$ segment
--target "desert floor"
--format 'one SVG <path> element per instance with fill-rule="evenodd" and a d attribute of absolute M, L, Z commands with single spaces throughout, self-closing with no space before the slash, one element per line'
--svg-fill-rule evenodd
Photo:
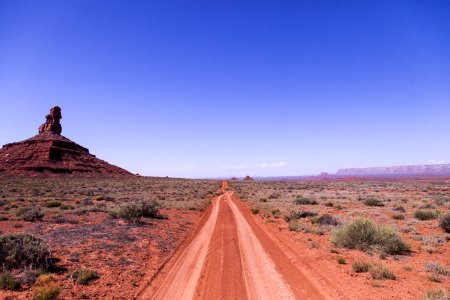
<path fill-rule="evenodd" d="M 64 178 L 9 178 L 0 180 L 0 229 L 3 236 L 18 233 L 26 233 L 38 237 L 48 244 L 55 265 L 45 273 L 34 270 L 16 269 L 10 271 L 20 284 L 16 291 L 2 290 L 0 294 L 4 299 L 32 299 L 42 287 L 36 284 L 43 275 L 51 278 L 50 287 L 58 288 L 58 299 L 69 299 L 322 299 L 444 299 L 450 288 L 450 236 L 438 224 L 450 211 L 450 182 L 446 180 L 317 182 L 279 182 L 188 180 L 179 179 L 131 177 L 127 179 Z M 408 246 L 408 252 L 394 254 L 375 247 L 355 249 L 340 245 L 333 238 L 338 231 L 361 216 L 385 226 Z M 129 206 L 144 201 L 158 204 L 158 215 L 128 218 L 123 213 Z M 86 283 L 78 280 L 79 270 L 90 270 L 98 275 Z M 39 209 L 40 217 L 24 221 L 24 209 Z M 426 212 L 427 218 L 423 220 L 417 212 Z M 359 269 L 358 265 L 367 265 L 367 270 Z"/>

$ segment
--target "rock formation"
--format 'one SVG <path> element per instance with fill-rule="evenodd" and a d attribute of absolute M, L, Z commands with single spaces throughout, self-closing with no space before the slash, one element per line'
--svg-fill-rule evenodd
<path fill-rule="evenodd" d="M 89 153 L 89 150 L 75 143 L 61 135 L 62 129 L 60 122 L 62 116 L 60 107 L 54 106 L 46 117 L 46 122 L 39 127 L 39 133 L 35 136 L 29 139 L 19 142 L 4 145 L 0 150 L 0 175 L 23 175 L 38 174 L 42 173 L 47 174 L 95 174 L 126 175 L 131 174 L 127 171 L 97 158 L 93 155 Z"/>
<path fill-rule="evenodd" d="M 353 168 L 341 169 L 337 171 L 336 175 L 356 175 L 360 176 L 375 175 L 446 175 L 450 174 L 450 164 L 438 164 L 436 165 L 416 165 L 398 166 L 384 167 L 362 168 Z"/>
<path fill-rule="evenodd" d="M 62 133 L 62 127 L 60 123 L 60 121 L 61 117 L 62 119 L 61 108 L 57 106 L 51 108 L 50 112 L 51 113 L 46 116 L 46 122 L 39 127 L 39 133 L 47 132 L 51 132 L 55 133 L 59 135 Z"/>
<path fill-rule="evenodd" d="M 250 181 L 254 180 L 252 177 L 248 176 L 247 176 L 242 180 L 246 181 Z"/>

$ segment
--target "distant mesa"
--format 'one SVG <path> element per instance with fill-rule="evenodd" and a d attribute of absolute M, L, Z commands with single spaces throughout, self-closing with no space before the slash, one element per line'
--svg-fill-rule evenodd
<path fill-rule="evenodd" d="M 62 115 L 60 107 L 56 106 L 51 108 L 50 112 L 46 117 L 46 122 L 39 127 L 39 133 L 33 137 L 23 141 L 4 145 L 0 150 L 0 175 L 19 175 L 48 174 L 88 174 L 119 175 L 131 175 L 128 171 L 101 160 L 90 154 L 88 149 L 81 146 L 61 135 L 62 129 L 60 122 Z"/>
<path fill-rule="evenodd" d="M 252 181 L 255 179 L 251 178 L 253 177 L 247 176 L 242 180 L 247 181 Z"/>
<path fill-rule="evenodd" d="M 231 177 L 230 179 L 231 181 L 235 181 L 239 179 L 236 177 Z"/>
<path fill-rule="evenodd" d="M 450 175 L 450 164 L 437 164 L 435 165 L 417 165 L 395 166 L 384 167 L 362 168 L 353 168 L 341 169 L 337 171 L 336 175 L 343 176 L 368 176 L 391 175 Z"/>

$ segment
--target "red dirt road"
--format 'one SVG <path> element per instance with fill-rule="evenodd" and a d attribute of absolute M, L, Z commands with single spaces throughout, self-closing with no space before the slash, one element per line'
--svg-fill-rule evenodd
<path fill-rule="evenodd" d="M 160 273 L 139 295 L 139 299 L 330 299 L 335 298 L 323 293 L 322 289 L 309 280 L 297 266 L 295 259 L 290 255 L 285 253 L 282 247 L 256 223 L 246 207 L 235 198 L 233 192 L 226 192 L 212 200 L 212 206 L 203 224 L 196 234 L 176 256 L 166 265 Z M 221 188 L 226 189 L 226 181 Z"/>

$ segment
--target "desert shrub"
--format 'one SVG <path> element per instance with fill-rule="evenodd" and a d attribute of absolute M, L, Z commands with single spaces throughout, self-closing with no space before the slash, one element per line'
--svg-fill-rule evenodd
<path fill-rule="evenodd" d="M 337 230 L 333 232 L 331 240 L 335 245 L 347 248 L 365 251 L 373 249 L 384 252 L 388 254 L 401 254 L 409 251 L 409 248 L 398 235 L 393 228 L 375 223 L 373 220 L 365 218 L 358 218 L 354 219 Z"/>
<path fill-rule="evenodd" d="M 368 272 L 371 266 L 371 264 L 366 262 L 359 261 L 355 261 L 352 265 L 352 267 L 353 271 L 357 273 L 361 273 Z"/>
<path fill-rule="evenodd" d="M 439 218 L 439 225 L 446 233 L 450 233 L 450 213 L 445 215 L 444 215 Z"/>
<path fill-rule="evenodd" d="M 113 201 L 114 199 L 114 197 L 108 196 L 100 196 L 95 199 L 99 201 L 105 200 L 103 201 Z"/>
<path fill-rule="evenodd" d="M 0 289 L 5 290 L 14 290 L 18 289 L 20 285 L 19 283 L 12 275 L 9 271 L 5 271 L 1 273 L 0 274 Z"/>
<path fill-rule="evenodd" d="M 340 264 L 346 264 L 346 262 L 345 258 L 341 257 L 338 257 L 337 261 L 339 265 Z"/>
<path fill-rule="evenodd" d="M 280 193 L 275 193 L 271 194 L 268 198 L 271 199 L 277 199 L 281 196 Z"/>
<path fill-rule="evenodd" d="M 415 218 L 421 220 L 427 220 L 434 219 L 436 218 L 438 214 L 437 212 L 433 210 L 428 210 L 420 209 L 416 211 L 414 215 Z"/>
<path fill-rule="evenodd" d="M 405 218 L 405 216 L 401 214 L 396 214 L 392 216 L 393 219 L 398 220 L 404 220 Z"/>
<path fill-rule="evenodd" d="M 265 198 L 261 198 L 259 201 L 259 202 L 266 203 L 268 200 Z"/>
<path fill-rule="evenodd" d="M 25 268 L 25 267 L 40 268 L 46 270 L 50 267 L 52 262 L 50 257 L 50 253 L 46 242 L 38 238 L 28 234 L 18 233 L 20 234 L 13 234 L 6 236 L 0 237 L 0 266 L 6 269 Z"/>
<path fill-rule="evenodd" d="M 446 266 L 444 266 L 436 262 L 428 262 L 425 264 L 425 268 L 428 272 L 432 272 L 441 275 L 450 276 L 450 268 Z"/>
<path fill-rule="evenodd" d="M 371 266 L 370 271 L 370 272 L 372 279 L 381 280 L 389 279 L 390 280 L 394 280 L 396 279 L 396 275 L 387 267 L 380 264 L 375 264 Z"/>
<path fill-rule="evenodd" d="M 303 218 L 318 216 L 316 212 L 306 211 L 291 211 L 286 215 L 284 217 L 285 221 L 288 222 L 291 220 L 297 220 Z"/>
<path fill-rule="evenodd" d="M 80 202 L 84 205 L 92 205 L 94 204 L 92 200 L 93 199 L 88 198 L 85 198 Z"/>
<path fill-rule="evenodd" d="M 80 269 L 76 271 L 72 275 L 76 282 L 83 285 L 87 285 L 88 284 L 92 281 L 101 277 L 99 275 L 96 271 L 88 269 Z"/>
<path fill-rule="evenodd" d="M 278 218 L 281 216 L 281 213 L 279 209 L 273 209 L 271 212 L 273 216 L 273 217 Z"/>
<path fill-rule="evenodd" d="M 433 282 L 441 283 L 443 281 L 441 277 L 437 274 L 434 273 L 429 275 L 428 274 L 427 279 Z"/>
<path fill-rule="evenodd" d="M 294 200 L 294 204 L 301 205 L 316 205 L 319 203 L 315 200 L 310 199 L 303 197 L 298 197 L 298 198 Z"/>
<path fill-rule="evenodd" d="M 74 210 L 75 208 L 74 206 L 70 205 L 63 205 L 59 206 L 59 209 L 62 210 Z"/>
<path fill-rule="evenodd" d="M 444 289 L 434 289 L 432 290 L 428 290 L 424 295 L 423 299 L 426 300 L 446 300 L 450 299 L 448 298 Z"/>
<path fill-rule="evenodd" d="M 41 208 L 37 207 L 25 207 L 27 208 L 22 208 L 20 209 L 16 212 L 16 216 L 25 221 L 33 222 L 34 221 L 41 220 L 43 217 L 44 216 L 44 212 L 42 212 Z"/>
<path fill-rule="evenodd" d="M 325 206 L 329 207 L 333 207 L 334 205 L 334 203 L 332 202 L 329 202 L 325 203 Z"/>
<path fill-rule="evenodd" d="M 384 203 L 380 200 L 372 198 L 371 198 L 364 200 L 364 204 L 367 206 L 380 206 L 378 207 L 384 206 Z"/>
<path fill-rule="evenodd" d="M 52 201 L 49 201 L 45 203 L 45 207 L 50 208 L 59 207 L 63 204 L 59 201 L 55 200 L 50 200 Z"/>
<path fill-rule="evenodd" d="M 312 223 L 316 224 L 325 225 L 337 226 L 339 223 L 336 218 L 328 214 L 324 214 L 319 217 L 314 218 L 312 221 Z"/>
<path fill-rule="evenodd" d="M 61 287 L 56 283 L 55 282 L 55 278 L 52 277 L 54 276 L 42 274 L 38 277 L 34 285 L 33 284 L 34 294 L 34 300 L 51 300 L 56 299 L 61 291 Z"/>
<path fill-rule="evenodd" d="M 402 206 L 397 206 L 393 208 L 393 210 L 399 212 L 404 212 L 402 213 L 406 212 L 405 208 Z"/>
<path fill-rule="evenodd" d="M 161 216 L 159 212 L 159 208 L 161 207 L 161 204 L 155 200 L 151 201 L 141 201 L 137 203 L 140 208 L 142 215 L 142 217 L 147 218 L 160 218 Z"/>
<path fill-rule="evenodd" d="M 288 229 L 291 231 L 296 231 L 294 232 L 300 231 L 300 226 L 298 222 L 294 220 L 290 220 L 292 221 L 289 221 L 288 225 Z"/>
<path fill-rule="evenodd" d="M 122 205 L 121 205 L 117 212 L 116 211 L 116 216 L 120 218 L 125 220 L 128 224 L 129 223 L 135 224 L 140 222 L 142 216 L 142 212 L 139 206 L 134 203 L 127 203 Z"/>
<path fill-rule="evenodd" d="M 251 213 L 254 214 L 258 214 L 260 212 L 259 208 L 251 208 Z"/>

